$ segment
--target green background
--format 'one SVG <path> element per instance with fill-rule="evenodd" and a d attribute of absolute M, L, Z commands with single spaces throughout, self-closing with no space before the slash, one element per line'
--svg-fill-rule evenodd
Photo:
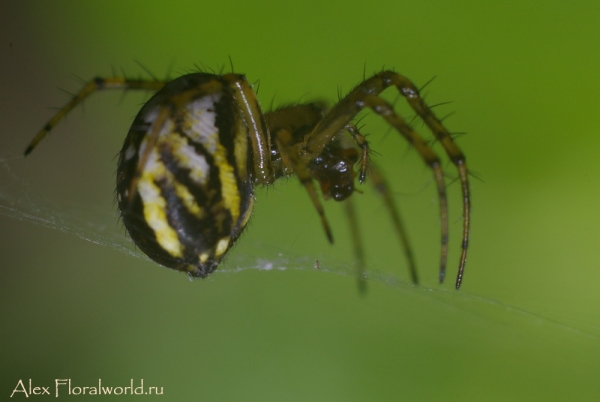
<path fill-rule="evenodd" d="M 0 159 L 2 204 L 0 210 L 0 398 L 9 396 L 19 379 L 50 387 L 57 378 L 71 378 L 74 386 L 125 385 L 143 378 L 146 386 L 164 387 L 163 400 L 240 401 L 487 400 L 597 400 L 600 390 L 600 251 L 600 167 L 596 161 L 600 144 L 600 5 L 596 2 L 507 1 L 503 2 L 306 1 L 186 2 L 33 1 L 0 3 Z M 381 201 L 364 185 L 365 194 L 356 196 L 366 247 L 370 280 L 368 296 L 360 298 L 352 274 L 354 259 L 342 207 L 330 201 L 326 207 L 337 242 L 329 246 L 308 198 L 294 179 L 258 191 L 256 210 L 248 229 L 223 266 L 209 280 L 190 282 L 180 275 L 119 251 L 123 236 L 113 201 L 116 155 L 133 117 L 146 97 L 140 94 L 98 94 L 74 111 L 27 160 L 20 155 L 31 138 L 68 98 L 55 88 L 76 91 L 82 86 L 72 75 L 86 79 L 122 70 L 131 75 L 144 74 L 136 60 L 159 76 L 194 70 L 194 64 L 229 71 L 229 56 L 236 71 L 259 83 L 262 106 L 318 98 L 333 102 L 367 75 L 384 67 L 396 69 L 420 86 L 437 76 L 424 92 L 429 103 L 453 102 L 435 109 L 440 116 L 456 112 L 445 121 L 450 130 L 468 133 L 456 139 L 478 179 L 472 178 L 473 208 L 472 242 L 463 286 L 458 293 L 452 287 L 460 246 L 460 196 L 452 164 L 446 164 L 451 207 L 450 274 L 445 285 L 435 283 L 439 248 L 439 215 L 431 174 L 413 150 L 376 118 L 364 119 L 377 163 L 383 167 L 407 222 L 422 280 L 421 288 L 409 285 L 406 266 Z M 61 231 L 34 224 L 39 215 L 67 222 Z M 114 247 L 81 240 L 78 235 L 95 239 L 104 236 L 117 240 Z M 397 109 L 410 119 L 410 113 L 399 98 Z M 269 263 L 286 269 L 259 270 Z M 321 271 L 313 268 L 315 258 L 320 260 Z"/>

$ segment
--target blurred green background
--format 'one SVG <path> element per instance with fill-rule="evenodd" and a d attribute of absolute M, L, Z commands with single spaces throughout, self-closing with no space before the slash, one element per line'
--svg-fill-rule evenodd
<path fill-rule="evenodd" d="M 600 54 L 600 3 L 524 1 L 488 2 L 320 1 L 262 2 L 32 1 L 0 3 L 0 195 L 0 363 L 0 396 L 6 400 L 20 379 L 38 386 L 53 386 L 55 379 L 71 379 L 74 386 L 128 385 L 130 380 L 164 388 L 163 400 L 246 401 L 478 400 L 597 400 L 600 390 L 600 316 L 599 312 L 600 168 L 596 158 L 600 147 Z M 31 138 L 69 97 L 55 88 L 76 91 L 82 86 L 73 76 L 86 79 L 123 70 L 130 75 L 144 74 L 136 60 L 159 76 L 182 74 L 197 65 L 228 70 L 230 56 L 236 71 L 259 83 L 262 106 L 318 98 L 333 102 L 367 75 L 386 66 L 407 75 L 419 86 L 436 77 L 425 91 L 429 104 L 453 102 L 435 109 L 451 130 L 468 133 L 456 139 L 478 179 L 472 178 L 473 208 L 472 241 L 463 288 L 452 290 L 460 245 L 460 196 L 452 164 L 447 164 L 451 208 L 450 273 L 446 285 L 436 284 L 439 245 L 439 213 L 431 175 L 417 154 L 375 117 L 364 119 L 376 162 L 385 170 L 411 235 L 422 281 L 421 287 L 410 286 L 405 263 L 381 202 L 365 185 L 365 194 L 356 197 L 366 244 L 370 284 L 367 297 L 359 297 L 352 272 L 355 262 L 341 205 L 326 203 L 337 244 L 329 246 L 308 198 L 294 179 L 258 191 L 256 210 L 248 229 L 223 266 L 209 280 L 190 282 L 183 276 L 117 250 L 126 243 L 113 200 L 116 155 L 134 116 L 146 97 L 141 94 L 102 93 L 75 110 L 27 160 L 20 155 Z M 40 216 L 61 223 L 62 231 L 35 224 Z M 116 246 L 99 245 L 78 238 L 114 239 Z M 407 118 L 411 114 L 399 98 L 397 108 Z M 286 269 L 258 270 L 269 263 Z M 315 258 L 320 260 L 321 271 L 313 268 Z"/>

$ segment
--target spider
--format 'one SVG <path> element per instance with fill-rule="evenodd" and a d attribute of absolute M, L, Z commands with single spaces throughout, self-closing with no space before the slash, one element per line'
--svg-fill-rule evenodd
<path fill-rule="evenodd" d="M 448 248 L 448 215 L 446 189 L 441 162 L 428 143 L 407 124 L 379 94 L 389 87 L 395 87 L 432 132 L 458 171 L 462 191 L 463 209 L 462 249 L 455 287 L 460 288 L 466 260 L 469 235 L 470 205 L 468 174 L 465 157 L 453 140 L 451 135 L 421 97 L 417 88 L 409 79 L 393 71 L 382 71 L 363 81 L 331 108 L 319 103 L 298 104 L 263 113 L 253 90 L 243 74 L 191 73 L 172 80 L 112 78 L 96 78 L 87 83 L 43 128 L 24 151 L 28 155 L 54 126 L 77 105 L 95 91 L 111 89 L 157 91 L 136 115 L 119 155 L 117 174 L 117 197 L 121 218 L 134 243 L 150 258 L 161 265 L 184 272 L 191 276 L 204 278 L 213 272 L 243 231 L 251 215 L 254 201 L 254 187 L 271 185 L 279 177 L 295 175 L 306 190 L 319 216 L 328 241 L 333 244 L 333 237 L 314 182 L 318 182 L 323 199 L 345 200 L 352 230 L 354 246 L 359 264 L 359 285 L 364 288 L 363 256 L 359 233 L 350 196 L 355 192 L 355 180 L 362 184 L 368 177 L 383 198 L 409 263 L 412 282 L 419 282 L 416 269 L 404 230 L 384 177 L 370 160 L 368 142 L 352 121 L 361 110 L 368 108 L 380 116 L 413 146 L 433 172 L 440 204 L 441 224 L 441 256 L 439 280 L 444 280 Z M 349 148 L 342 140 L 345 136 L 355 144 Z"/>

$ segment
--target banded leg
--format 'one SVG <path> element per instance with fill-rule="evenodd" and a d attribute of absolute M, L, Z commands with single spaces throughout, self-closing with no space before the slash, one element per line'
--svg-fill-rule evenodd
<path fill-rule="evenodd" d="M 288 168 L 292 169 L 300 181 L 307 191 L 321 219 L 321 222 L 329 242 L 333 244 L 333 238 L 331 230 L 327 220 L 315 186 L 309 170 L 292 146 L 292 135 L 287 129 L 279 129 L 276 134 L 276 142 L 283 162 Z"/>
<path fill-rule="evenodd" d="M 24 153 L 25 156 L 32 152 L 38 144 L 54 127 L 61 120 L 75 107 L 81 103 L 90 95 L 100 90 L 116 89 L 127 90 L 141 90 L 156 91 L 162 88 L 168 81 L 144 80 L 137 80 L 117 77 L 103 78 L 97 77 L 89 82 L 64 106 L 54 115 L 30 143 Z"/>
<path fill-rule="evenodd" d="M 331 120 L 338 123 L 345 122 L 341 117 L 335 118 L 328 117 L 335 114 L 344 115 L 349 118 L 347 107 L 357 107 L 358 109 L 353 112 L 352 117 L 362 108 L 369 107 L 379 114 L 416 148 L 418 152 L 421 156 L 434 172 L 440 206 L 441 222 L 441 248 L 440 276 L 443 277 L 447 260 L 448 240 L 448 223 L 447 200 L 444 178 L 440 160 L 422 137 L 421 137 L 402 119 L 395 113 L 391 105 L 381 98 L 375 95 L 360 93 L 360 101 L 349 102 L 348 98 L 355 93 L 353 92 L 340 102 L 323 121 Z M 318 138 L 322 135 L 318 131 L 322 126 L 318 125 L 313 132 L 313 137 Z M 321 129 L 333 130 L 332 126 L 328 127 L 326 126 Z M 360 105 L 359 109 L 356 105 Z"/>
<path fill-rule="evenodd" d="M 470 225 L 470 194 L 468 178 L 468 171 L 466 163 L 466 158 L 453 140 L 449 132 L 431 110 L 420 95 L 418 90 L 410 80 L 394 72 L 380 73 L 382 82 L 387 85 L 395 85 L 403 96 L 404 95 L 412 109 L 418 114 L 441 144 L 451 161 L 457 168 L 461 185 L 461 189 L 463 200 L 463 231 L 461 247 L 462 247 L 458 272 L 455 286 L 458 290 L 461 284 L 467 257 Z M 445 271 L 440 269 L 440 282 L 444 281 Z"/>
<path fill-rule="evenodd" d="M 463 222 L 462 249 L 456 283 L 457 290 L 461 283 L 467 256 L 470 222 L 470 197 L 466 159 L 451 137 L 448 131 L 422 99 L 417 88 L 406 78 L 392 71 L 384 71 L 368 79 L 359 85 L 335 106 L 330 111 L 310 134 L 305 138 L 303 146 L 310 154 L 319 154 L 329 141 L 341 130 L 363 109 L 367 107 L 380 115 L 414 146 L 422 158 L 433 171 L 437 187 L 440 204 L 441 225 L 442 234 L 441 238 L 442 248 L 440 266 L 440 282 L 444 280 L 447 255 L 448 229 L 448 217 L 445 185 L 440 161 L 427 143 L 401 118 L 396 114 L 391 105 L 378 96 L 382 91 L 393 85 L 407 100 L 412 109 L 418 114 L 441 144 L 452 162 L 458 169 L 463 199 Z"/>

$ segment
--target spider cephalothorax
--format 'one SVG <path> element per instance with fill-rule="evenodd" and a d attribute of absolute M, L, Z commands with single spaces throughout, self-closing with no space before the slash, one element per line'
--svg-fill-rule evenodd
<path fill-rule="evenodd" d="M 395 86 L 434 135 L 458 170 L 463 196 L 463 219 L 462 249 L 456 287 L 460 286 L 467 254 L 470 216 L 470 196 L 465 158 L 447 130 L 422 99 L 417 88 L 406 78 L 392 71 L 383 71 L 365 80 L 330 109 L 317 102 L 288 106 L 263 114 L 255 94 L 243 75 L 227 74 L 192 73 L 170 81 L 97 78 L 91 81 L 64 107 L 53 117 L 26 149 L 25 155 L 75 106 L 94 91 L 108 89 L 158 91 L 142 108 L 133 122 L 120 153 L 117 172 L 117 196 L 122 220 L 135 244 L 152 259 L 162 265 L 185 272 L 194 277 L 204 277 L 213 272 L 244 229 L 251 215 L 254 199 L 254 187 L 272 184 L 278 177 L 295 175 L 306 189 L 319 215 L 329 241 L 333 238 L 315 186 L 318 181 L 323 198 L 349 202 L 355 190 L 355 175 L 360 183 L 370 179 L 382 195 L 410 262 L 412 280 L 416 282 L 417 276 L 401 223 L 383 176 L 369 160 L 369 147 L 365 138 L 351 122 L 362 109 L 368 108 L 378 114 L 414 147 L 433 172 L 441 207 L 442 243 L 440 281 L 444 278 L 447 257 L 448 223 L 446 189 L 440 160 L 425 140 L 410 127 L 379 94 L 388 87 Z M 362 270 L 362 256 L 357 227 L 353 221 L 355 247 Z M 349 148 L 342 139 L 344 135 L 355 144 Z"/>

